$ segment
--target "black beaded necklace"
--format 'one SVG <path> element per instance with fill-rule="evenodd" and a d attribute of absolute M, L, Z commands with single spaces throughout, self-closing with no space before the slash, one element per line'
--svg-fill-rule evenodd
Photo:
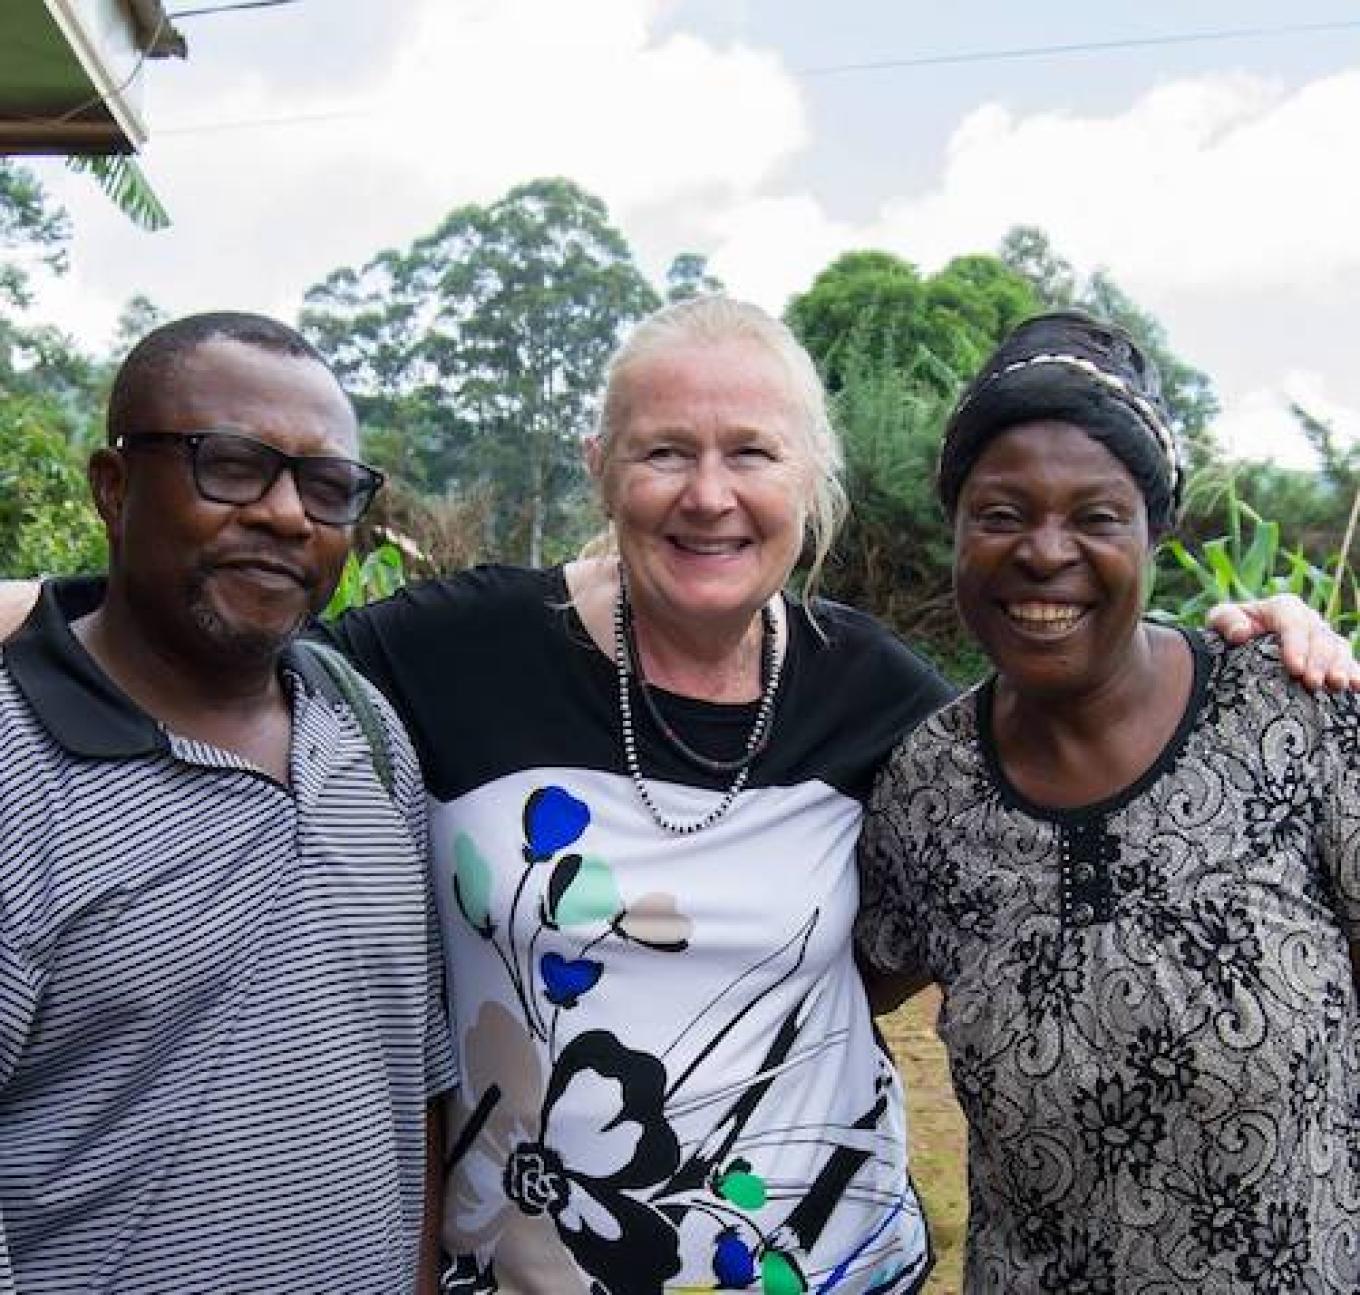
<path fill-rule="evenodd" d="M 660 713 L 644 675 L 634 630 L 632 610 L 627 594 L 626 581 L 621 570 L 619 594 L 615 605 L 614 628 L 620 711 L 626 765 L 639 796 L 657 825 L 672 834 L 685 835 L 700 831 L 718 821 L 729 810 L 748 779 L 751 765 L 768 745 L 782 664 L 777 647 L 777 627 L 774 613 L 768 605 L 761 609 L 762 621 L 761 669 L 762 689 L 757 714 L 743 754 L 731 760 L 722 760 L 697 752 L 682 739 Z M 709 773 L 735 773 L 734 779 L 713 809 L 696 820 L 682 821 L 667 818 L 657 806 L 642 774 L 633 722 L 630 694 L 630 676 L 636 679 L 648 714 L 665 740 L 687 761 Z"/>

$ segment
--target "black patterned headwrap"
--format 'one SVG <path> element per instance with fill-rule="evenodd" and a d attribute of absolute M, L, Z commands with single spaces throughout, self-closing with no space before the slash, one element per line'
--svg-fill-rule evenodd
<path fill-rule="evenodd" d="M 937 487 L 946 512 L 952 519 L 963 484 L 982 451 L 1000 434 L 1021 424 L 1042 420 L 1061 421 L 1078 427 L 1116 456 L 1127 468 L 1145 499 L 1152 539 L 1158 540 L 1174 527 L 1183 495 L 1184 467 L 1161 393 L 1158 369 L 1122 328 L 1073 309 L 1036 316 L 1018 325 L 999 346 L 963 394 L 947 425 L 939 462 Z"/>

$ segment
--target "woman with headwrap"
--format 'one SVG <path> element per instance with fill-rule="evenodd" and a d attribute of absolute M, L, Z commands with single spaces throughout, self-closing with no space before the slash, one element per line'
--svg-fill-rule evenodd
<path fill-rule="evenodd" d="M 1162 627 L 1143 619 L 1146 576 L 1155 544 L 1173 523 L 1184 477 L 1151 364 L 1121 330 L 1070 311 L 1027 321 L 1004 342 L 958 405 L 946 432 L 937 484 L 955 527 L 955 585 L 960 612 L 996 667 L 993 676 L 908 736 L 880 775 L 861 842 L 860 956 L 873 972 L 909 985 L 937 979 L 944 993 L 939 1025 L 969 1128 L 970 1213 L 965 1288 L 968 1292 L 1346 1292 L 1360 1291 L 1360 1026 L 1355 978 L 1360 927 L 1360 710 L 1353 696 L 1313 695 L 1288 682 L 1271 639 L 1232 648 L 1216 635 Z"/>

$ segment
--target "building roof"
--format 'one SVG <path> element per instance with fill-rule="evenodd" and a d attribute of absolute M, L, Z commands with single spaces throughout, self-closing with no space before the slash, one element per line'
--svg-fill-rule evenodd
<path fill-rule="evenodd" d="M 148 132 L 141 101 L 142 72 L 147 59 L 185 56 L 185 41 L 168 20 L 161 0 L 5 0 L 0 6 L 0 153 L 113 154 L 134 152 L 145 143 Z"/>

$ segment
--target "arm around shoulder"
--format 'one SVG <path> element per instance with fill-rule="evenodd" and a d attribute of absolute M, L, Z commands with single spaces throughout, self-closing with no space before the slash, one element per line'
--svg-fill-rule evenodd
<path fill-rule="evenodd" d="M 855 925 L 856 960 L 874 1015 L 886 1015 L 934 980 L 926 962 L 921 918 L 922 906 L 908 881 L 913 876 L 914 852 L 912 843 L 903 837 L 895 814 L 900 747 L 880 771 L 862 828 L 857 851 L 860 899 Z"/>
<path fill-rule="evenodd" d="M 41 583 L 35 580 L 2 580 L 0 584 L 0 642 L 11 636 L 27 617 L 37 600 Z"/>
<path fill-rule="evenodd" d="M 891 1014 L 910 998 L 933 983 L 933 976 L 921 969 L 887 972 L 878 970 L 869 964 L 861 957 L 857 961 L 873 1016 L 882 1016 Z"/>

